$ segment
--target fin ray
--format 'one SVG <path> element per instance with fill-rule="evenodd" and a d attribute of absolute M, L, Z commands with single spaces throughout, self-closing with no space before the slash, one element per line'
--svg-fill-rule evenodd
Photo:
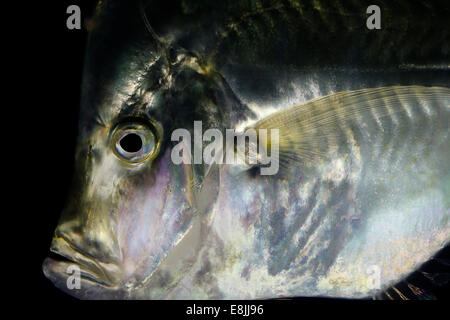
<path fill-rule="evenodd" d="M 386 118 L 397 118 L 389 121 L 399 127 L 407 125 L 410 118 L 429 116 L 437 113 L 426 110 L 417 111 L 410 106 L 415 105 L 438 108 L 450 106 L 450 88 L 442 87 L 400 86 L 392 86 L 340 92 L 311 100 L 274 113 L 262 119 L 250 128 L 257 129 L 279 129 L 279 149 L 280 161 L 292 161 L 304 163 L 314 162 L 327 156 L 331 151 L 336 150 L 343 143 L 349 143 L 346 131 L 351 130 L 359 130 L 367 136 L 384 133 L 381 129 Z M 268 131 L 268 141 L 271 136 Z"/>

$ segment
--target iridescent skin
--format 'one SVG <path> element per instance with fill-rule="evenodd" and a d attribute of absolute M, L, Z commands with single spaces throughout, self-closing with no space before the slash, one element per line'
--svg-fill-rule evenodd
<path fill-rule="evenodd" d="M 170 134 L 174 128 L 192 128 L 194 120 L 202 120 L 204 128 L 240 128 L 276 110 L 334 92 L 387 85 L 408 85 L 412 84 L 448 86 L 448 70 L 400 70 L 392 66 L 373 69 L 370 63 L 356 68 L 335 66 L 303 66 L 304 59 L 299 59 L 295 67 L 273 57 L 254 58 L 254 63 L 236 63 L 235 51 L 227 62 L 219 58 L 227 52 L 211 53 L 212 58 L 199 50 L 196 43 L 183 46 L 178 42 L 176 27 L 171 34 L 158 29 L 159 39 L 146 28 L 138 6 L 118 4 L 118 8 L 106 2 L 98 15 L 90 40 L 85 72 L 78 144 L 76 156 L 77 165 L 71 198 L 64 211 L 56 231 L 51 250 L 73 261 L 57 261 L 49 258 L 44 262 L 43 271 L 59 288 L 76 297 L 91 299 L 147 299 L 270 298 L 292 296 L 319 296 L 360 297 L 374 295 L 406 276 L 450 241 L 450 172 L 449 167 L 450 145 L 448 141 L 449 103 L 432 107 L 430 111 L 413 106 L 410 118 L 389 117 L 386 121 L 386 131 L 379 131 L 372 118 L 364 120 L 368 127 L 363 133 L 354 132 L 344 148 L 323 161 L 307 166 L 298 165 L 276 176 L 263 176 L 228 165 L 208 167 L 201 165 L 174 165 L 170 158 L 171 149 Z M 117 123 L 126 118 L 153 122 L 160 136 L 158 156 L 135 166 L 125 162 L 115 155 L 111 146 L 111 133 Z M 83 276 L 80 290 L 67 290 L 67 267 L 74 263 L 81 267 Z M 380 272 L 380 288 L 371 286 L 374 265 Z M 116 22 L 118 12 L 124 18 L 118 27 Z"/>

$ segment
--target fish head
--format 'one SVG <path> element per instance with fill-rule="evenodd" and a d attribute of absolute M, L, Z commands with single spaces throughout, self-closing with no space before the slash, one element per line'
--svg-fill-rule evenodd
<path fill-rule="evenodd" d="M 79 129 L 75 159 L 75 172 L 69 198 L 57 226 L 50 249 L 53 254 L 44 261 L 43 268 L 45 275 L 58 287 L 71 295 L 81 298 L 130 298 L 143 288 L 150 291 L 150 297 L 163 298 L 181 278 L 185 270 L 191 266 L 202 243 L 210 209 L 218 192 L 218 171 L 199 164 L 174 164 L 170 156 L 175 143 L 171 141 L 171 132 L 177 128 L 186 128 L 192 135 L 194 120 L 202 121 L 203 128 L 224 128 L 242 116 L 243 106 L 231 93 L 222 78 L 205 66 L 196 55 L 157 40 L 146 28 L 138 7 L 107 3 L 98 13 L 90 36 L 84 71 Z M 79 288 L 70 288 L 73 266 L 79 267 Z M 119 16 L 128 17 L 119 24 L 113 19 L 120 10 L 127 11 Z"/>

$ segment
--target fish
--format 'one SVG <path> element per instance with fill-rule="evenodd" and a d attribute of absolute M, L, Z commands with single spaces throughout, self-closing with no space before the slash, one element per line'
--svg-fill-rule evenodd
<path fill-rule="evenodd" d="M 445 14 L 448 8 L 411 1 L 381 4 L 382 24 L 381 30 L 367 30 L 365 2 L 281 1 L 141 1 L 99 0 L 90 28 L 83 78 L 74 174 L 70 193 L 42 267 L 45 276 L 59 289 L 79 299 L 257 299 L 303 297 L 377 298 L 392 287 L 399 297 L 423 296 L 421 288 L 408 282 L 409 293 L 399 291 L 394 285 L 409 277 L 450 242 L 450 164 L 449 119 L 450 105 L 448 28 Z M 210 141 L 195 138 L 195 122 L 201 122 L 202 130 L 214 129 L 224 133 L 230 128 L 243 135 L 250 129 L 269 132 L 267 139 L 256 139 L 256 162 L 250 163 L 251 140 L 241 154 L 237 148 L 226 148 L 225 153 L 245 159 L 239 163 L 173 162 L 173 152 L 180 141 L 172 139 L 174 130 L 185 129 L 204 149 Z M 262 152 L 279 151 L 273 161 L 277 169 L 274 174 L 262 174 L 268 163 L 260 161 Z"/>

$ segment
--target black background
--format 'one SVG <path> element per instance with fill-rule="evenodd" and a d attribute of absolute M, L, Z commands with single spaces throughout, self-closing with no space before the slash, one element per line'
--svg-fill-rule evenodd
<path fill-rule="evenodd" d="M 31 181 L 33 190 L 30 201 L 22 203 L 28 210 L 34 222 L 31 226 L 35 234 L 33 241 L 36 247 L 32 254 L 32 272 L 40 292 L 39 299 L 44 298 L 53 301 L 64 301 L 73 299 L 55 288 L 44 276 L 41 270 L 41 265 L 48 252 L 51 240 L 66 199 L 73 172 L 75 147 L 77 130 L 77 121 L 79 109 L 81 80 L 84 56 L 87 42 L 87 32 L 85 28 L 81 30 L 70 30 L 66 29 L 67 7 L 72 4 L 80 5 L 83 22 L 93 11 L 96 1 L 51 1 L 48 3 L 36 4 L 34 8 L 37 30 L 31 30 L 35 37 L 31 41 L 34 49 L 33 58 L 33 65 L 38 70 L 31 73 L 32 83 L 36 84 L 36 91 L 26 109 L 34 116 L 28 118 L 33 129 L 28 132 L 32 135 L 33 161 L 33 166 L 27 166 L 26 176 L 35 176 Z"/>
<path fill-rule="evenodd" d="M 48 252 L 49 245 L 61 211 L 66 200 L 73 170 L 82 71 L 87 39 L 87 32 L 85 28 L 81 30 L 67 30 L 66 25 L 66 9 L 70 4 L 80 5 L 83 21 L 89 18 L 97 1 L 65 1 L 49 1 L 16 8 L 11 13 L 21 18 L 25 27 L 14 40 L 24 57 L 20 57 L 20 67 L 15 84 L 14 99 L 22 102 L 13 110 L 15 123 L 25 135 L 26 143 L 16 143 L 13 154 L 20 156 L 20 173 L 24 175 L 20 178 L 15 167 L 7 166 L 6 170 L 14 175 L 13 183 L 15 198 L 15 216 L 19 221 L 14 223 L 20 226 L 24 226 L 19 237 L 27 241 L 13 247 L 13 251 L 21 256 L 23 262 L 13 264 L 13 287 L 18 290 L 11 291 L 10 296 L 20 300 L 36 302 L 42 310 L 70 310 L 81 315 L 78 307 L 87 306 L 99 313 L 123 308 L 143 311 L 149 317 L 153 317 L 156 311 L 183 317 L 187 306 L 192 306 L 191 302 L 147 302 L 143 305 L 135 302 L 116 302 L 95 304 L 77 301 L 57 289 L 42 274 L 41 265 Z M 390 310 L 400 308 L 401 312 L 423 309 L 429 312 L 450 299 L 448 286 L 434 289 L 433 293 L 439 301 L 426 306 L 422 303 L 404 306 L 397 303 L 375 303 L 371 301 L 355 301 L 327 299 L 297 299 L 285 301 L 265 301 L 265 316 L 256 318 L 267 318 L 288 313 L 295 313 L 300 318 L 306 317 L 305 310 L 317 313 L 339 310 L 349 314 L 365 316 L 367 312 L 375 312 L 382 316 L 386 307 Z M 224 302 L 204 302 L 203 305 L 214 306 L 225 306 Z M 25 157 L 17 146 L 28 148 Z M 19 285 L 19 280 L 25 280 L 23 285 Z"/>

